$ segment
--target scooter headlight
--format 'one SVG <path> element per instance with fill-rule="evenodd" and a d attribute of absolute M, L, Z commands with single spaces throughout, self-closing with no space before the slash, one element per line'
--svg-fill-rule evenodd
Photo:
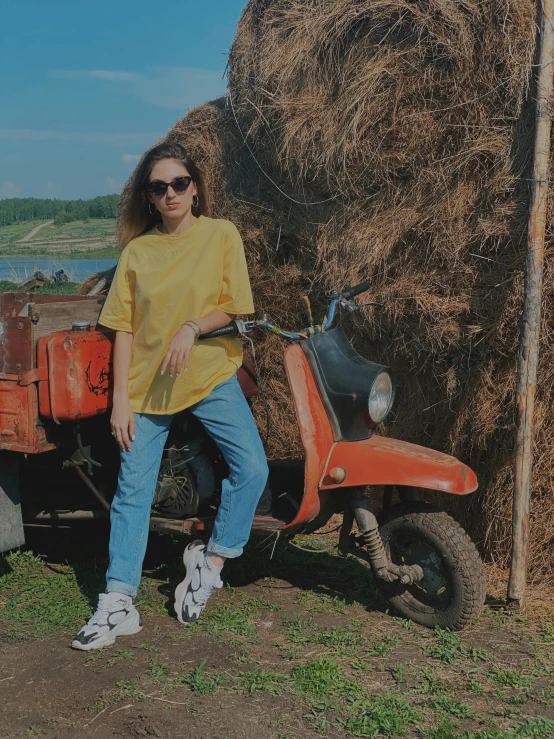
<path fill-rule="evenodd" d="M 368 409 L 369 415 L 372 421 L 377 424 L 383 422 L 389 414 L 393 403 L 394 395 L 394 391 L 391 376 L 387 371 L 383 370 L 376 377 L 371 387 L 368 403 Z"/>

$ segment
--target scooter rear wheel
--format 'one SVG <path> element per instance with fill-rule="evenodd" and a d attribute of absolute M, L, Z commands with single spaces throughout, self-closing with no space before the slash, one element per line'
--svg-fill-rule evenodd
<path fill-rule="evenodd" d="M 475 546 L 463 528 L 448 514 L 425 504 L 410 502 L 391 507 L 382 514 L 380 532 L 387 554 L 395 565 L 419 565 L 424 571 L 424 580 L 409 586 L 402 585 L 397 581 L 389 583 L 378 579 L 378 584 L 387 599 L 401 615 L 425 626 L 433 628 L 437 626 L 454 630 L 462 629 L 476 617 L 483 606 L 486 594 L 486 583 L 482 561 Z"/>

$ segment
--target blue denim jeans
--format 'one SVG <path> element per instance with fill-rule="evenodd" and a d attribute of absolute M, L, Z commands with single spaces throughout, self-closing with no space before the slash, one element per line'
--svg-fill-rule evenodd
<path fill-rule="evenodd" d="M 223 481 L 221 499 L 207 551 L 228 558 L 239 557 L 249 537 L 255 509 L 267 482 L 268 470 L 264 449 L 250 409 L 235 376 L 215 387 L 211 394 L 189 409 L 203 424 L 220 449 L 229 467 L 229 478 Z M 130 451 L 122 452 L 117 491 L 111 507 L 111 527 L 106 592 L 117 591 L 134 597 L 139 586 L 149 530 L 150 510 L 155 490 L 162 455 L 173 415 L 135 414 L 135 440 Z"/>

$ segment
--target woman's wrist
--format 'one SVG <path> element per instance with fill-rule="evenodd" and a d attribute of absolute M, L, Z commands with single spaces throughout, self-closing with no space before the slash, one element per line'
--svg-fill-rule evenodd
<path fill-rule="evenodd" d="M 123 402 L 128 402 L 129 400 L 128 388 L 123 389 L 119 390 L 116 388 L 114 388 L 113 397 L 113 401 L 118 403 Z"/>
<path fill-rule="evenodd" d="M 195 335 L 195 339 L 200 335 L 201 331 L 201 330 L 197 323 L 193 321 L 189 320 L 182 324 L 182 327 L 186 327 L 184 326 L 190 327 L 193 331 Z"/>

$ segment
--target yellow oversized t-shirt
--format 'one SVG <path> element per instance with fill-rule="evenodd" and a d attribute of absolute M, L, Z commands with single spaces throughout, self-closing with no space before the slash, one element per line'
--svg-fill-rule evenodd
<path fill-rule="evenodd" d="M 172 338 L 185 321 L 200 318 L 216 309 L 232 314 L 250 314 L 254 309 L 242 241 L 236 228 L 230 221 L 200 216 L 197 222 L 181 234 L 167 235 L 155 228 L 131 241 L 122 252 L 110 290 L 99 319 L 103 326 L 133 334 L 132 357 L 129 376 L 129 397 L 132 410 L 140 413 L 171 414 L 190 406 L 209 395 L 213 388 L 231 377 L 242 363 L 242 346 L 240 340 L 226 337 L 196 342 L 191 353 L 188 370 L 171 379 L 167 371 L 161 376 L 161 365 Z"/>

